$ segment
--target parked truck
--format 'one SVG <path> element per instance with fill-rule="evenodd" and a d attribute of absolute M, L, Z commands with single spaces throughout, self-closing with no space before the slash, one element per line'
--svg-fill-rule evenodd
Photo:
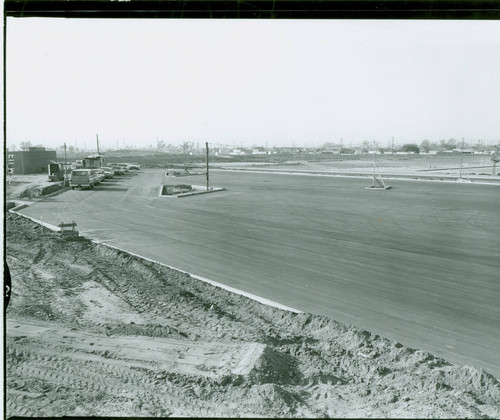
<path fill-rule="evenodd" d="M 62 165 L 59 163 L 52 162 L 48 164 L 48 175 L 49 181 L 60 181 L 64 179 L 64 174 Z"/>
<path fill-rule="evenodd" d="M 48 175 L 49 181 L 60 181 L 64 180 L 65 176 L 66 173 L 68 177 L 71 171 L 71 164 L 69 163 L 60 163 L 52 161 L 48 165 Z"/>

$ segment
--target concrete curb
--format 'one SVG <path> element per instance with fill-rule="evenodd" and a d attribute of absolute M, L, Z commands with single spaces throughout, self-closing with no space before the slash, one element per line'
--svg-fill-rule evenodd
<path fill-rule="evenodd" d="M 173 270 L 187 274 L 191 277 L 209 284 L 211 285 L 248 298 L 263 304 L 287 311 L 297 313 L 303 313 L 303 311 L 298 310 L 262 297 L 234 288 L 186 271 L 134 253 L 118 247 L 104 243 L 91 238 L 91 242 L 114 249 L 139 258 L 155 263 Z M 28 219 L 49 229 L 56 232 L 60 232 L 62 230 L 58 227 L 19 213 L 13 209 L 8 211 Z M 30 204 L 22 204 L 23 208 L 28 207 Z M 80 236 L 81 239 L 84 236 Z"/>
<path fill-rule="evenodd" d="M 282 175 L 305 176 L 330 177 L 355 178 L 362 178 L 371 179 L 374 175 L 367 173 L 340 173 L 313 171 L 293 171 L 275 170 L 245 169 L 212 169 L 216 172 L 232 172 L 255 173 L 275 174 Z M 382 173 L 382 177 L 387 180 L 390 179 L 404 181 L 436 182 L 443 183 L 457 183 L 457 176 L 442 175 L 420 175 L 386 174 Z M 472 176 L 469 184 L 500 186 L 500 179 L 485 180 L 484 178 L 476 178 Z"/>
<path fill-rule="evenodd" d="M 160 187 L 159 197 L 168 198 L 180 198 L 197 195 L 206 194 L 216 192 L 223 191 L 226 189 L 222 187 L 215 187 L 209 190 L 204 190 L 201 188 L 207 188 L 205 187 L 198 186 L 196 185 L 191 186 L 194 187 L 199 188 L 199 190 L 178 194 L 166 195 L 162 194 L 163 185 L 162 187 Z"/>
<path fill-rule="evenodd" d="M 53 225 L 39 220 L 23 214 L 13 210 L 12 208 L 9 212 L 20 216 L 30 220 L 47 228 L 52 231 L 56 232 L 60 232 L 62 230 L 57 226 Z M 22 208 L 28 207 L 30 205 L 26 204 L 22 204 Z"/>
<path fill-rule="evenodd" d="M 27 207 L 30 205 L 27 203 L 23 203 L 9 210 L 9 212 L 18 214 L 17 213 L 17 211 Z"/>
<path fill-rule="evenodd" d="M 189 272 L 137 254 L 115 246 L 111 245 L 92 239 L 91 241 L 94 243 L 118 250 L 125 253 L 160 265 L 182 273 L 187 274 L 191 277 L 225 290 L 248 298 L 269 306 L 295 313 L 302 313 L 304 312 L 270 300 L 232 287 L 228 286 Z"/>
<path fill-rule="evenodd" d="M 213 188 L 213 189 L 206 191 L 208 190 L 200 191 L 196 191 L 188 193 L 180 194 L 176 197 L 180 198 L 197 195 L 206 194 L 212 193 L 225 190 L 225 188 Z"/>
<path fill-rule="evenodd" d="M 69 187 L 62 187 L 62 188 L 49 194 L 40 196 L 36 198 L 44 198 L 49 197 L 60 194 L 69 190 L 71 188 Z"/>

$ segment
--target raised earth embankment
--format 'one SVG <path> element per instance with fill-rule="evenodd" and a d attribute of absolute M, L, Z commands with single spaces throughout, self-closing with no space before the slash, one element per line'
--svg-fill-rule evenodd
<path fill-rule="evenodd" d="M 405 347 L 398 343 L 325 317 L 293 313 L 270 307 L 199 281 L 186 274 L 88 241 L 68 242 L 43 227 L 15 214 L 7 214 L 6 255 L 12 278 L 12 296 L 7 310 L 6 391 L 7 416 L 194 416 L 337 417 L 500 418 L 500 383 L 483 370 L 454 365 L 429 353 Z"/>

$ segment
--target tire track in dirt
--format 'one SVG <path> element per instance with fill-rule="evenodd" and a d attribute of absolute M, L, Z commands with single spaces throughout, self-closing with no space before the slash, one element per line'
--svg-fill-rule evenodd
<path fill-rule="evenodd" d="M 10 225 L 7 253 L 14 272 L 14 288 L 23 294 L 24 304 L 16 297 L 7 311 L 7 325 L 11 327 L 7 335 L 7 414 L 33 416 L 88 415 L 103 416 L 227 416 L 364 417 L 371 416 L 408 417 L 500 417 L 500 385 L 497 380 L 479 369 L 458 367 L 434 356 L 323 317 L 282 311 L 214 287 L 171 269 L 87 242 L 75 243 L 61 241 L 54 233 L 43 238 L 46 255 L 33 265 L 41 238 L 33 234 L 30 222 L 16 219 L 17 234 Z M 128 298 L 132 312 L 142 315 L 145 323 L 132 323 L 119 317 L 104 320 L 92 313 L 96 307 L 87 306 L 89 283 L 94 293 L 102 292 L 95 305 L 106 303 L 106 309 L 119 313 Z M 230 357 L 222 366 L 204 360 L 221 360 L 221 354 Z M 171 327 L 184 332 L 188 338 L 178 335 Z M 52 258 L 48 264 L 41 263 L 48 256 Z M 229 349 L 241 349 L 231 356 Z"/>
<path fill-rule="evenodd" d="M 10 367 L 9 376 L 20 378 L 28 378 L 32 381 L 39 380 L 47 390 L 45 394 L 52 392 L 63 386 L 73 392 L 85 392 L 89 397 L 93 394 L 100 393 L 105 394 L 107 398 L 118 398 L 124 394 L 130 395 L 157 408 L 168 406 L 173 403 L 179 404 L 179 399 L 185 399 L 184 405 L 193 403 L 192 398 L 187 398 L 175 392 L 169 392 L 168 386 L 162 386 L 159 390 L 158 381 L 153 378 L 153 371 L 146 374 L 147 370 L 135 370 L 119 365 L 114 365 L 94 360 L 89 364 L 87 360 L 70 360 L 60 357 L 50 356 L 50 364 L 46 358 L 35 353 L 23 350 L 22 356 L 29 358 L 29 362 L 25 362 L 16 367 Z M 13 414 L 26 415 L 16 404 L 11 402 L 10 407 Z M 29 415 L 36 415 L 36 411 L 31 410 Z M 172 394 L 176 398 L 170 398 L 168 394 Z"/>

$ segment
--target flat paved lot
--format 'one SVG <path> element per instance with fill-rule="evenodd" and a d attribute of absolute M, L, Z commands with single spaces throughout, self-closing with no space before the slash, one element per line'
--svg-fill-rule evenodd
<path fill-rule="evenodd" d="M 158 196 L 161 183 L 204 185 L 203 177 L 166 178 L 161 170 L 144 170 L 107 181 L 93 191 L 75 190 L 44 199 L 21 212 L 54 225 L 74 220 L 86 235 L 144 256 L 304 311 L 326 315 L 342 322 L 350 323 L 411 346 L 425 349 L 456 363 L 480 366 L 500 378 L 500 186 L 390 180 L 392 191 L 366 191 L 369 179 L 259 173 L 211 172 L 211 185 L 226 187 L 226 191 L 184 198 L 167 198 Z"/>

